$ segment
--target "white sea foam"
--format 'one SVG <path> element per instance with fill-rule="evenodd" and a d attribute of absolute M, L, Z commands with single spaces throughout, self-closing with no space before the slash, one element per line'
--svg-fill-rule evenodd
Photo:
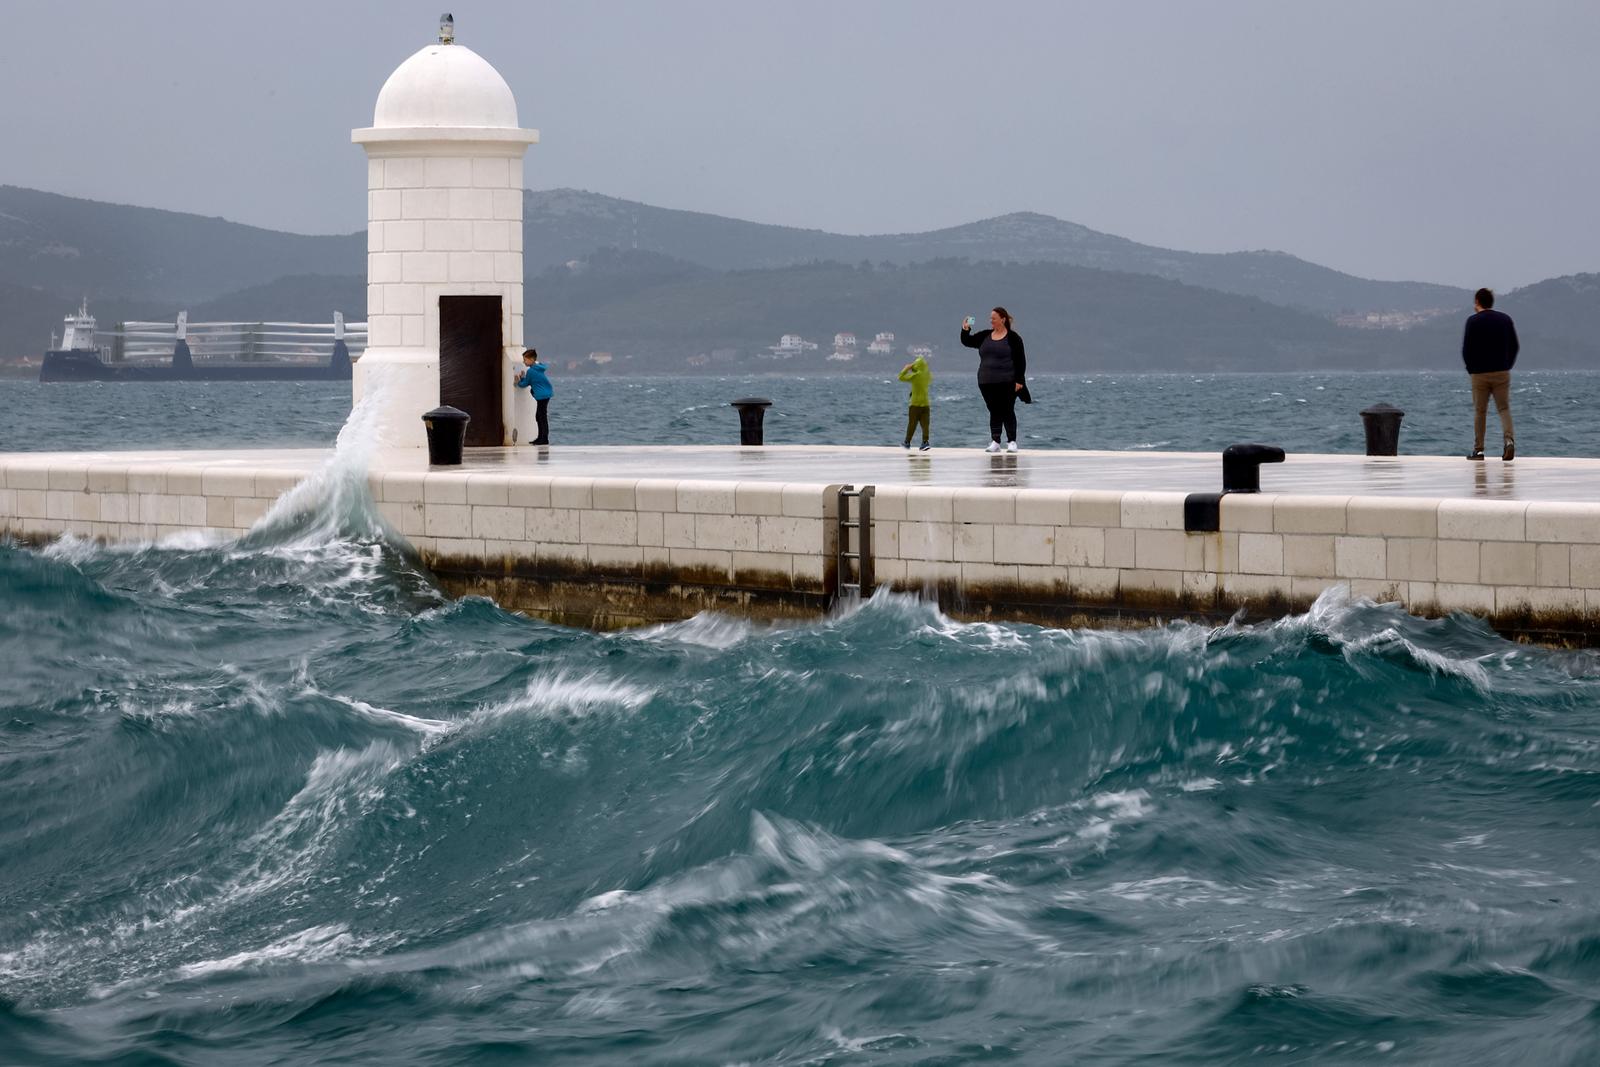
<path fill-rule="evenodd" d="M 314 963 L 345 957 L 359 950 L 360 944 L 343 922 L 310 927 L 256 949 L 244 951 L 220 958 L 203 960 L 180 966 L 176 972 L 179 979 L 188 979 L 283 962 Z"/>
<path fill-rule="evenodd" d="M 354 823 L 359 812 L 369 809 L 384 795 L 384 783 L 390 773 L 408 761 L 415 752 L 387 742 L 377 742 L 360 749 L 343 748 L 319 753 L 308 771 L 305 784 L 272 819 L 241 846 L 241 852 L 251 859 L 215 896 L 201 905 L 207 910 L 303 883 L 313 876 L 318 864 L 334 845 L 336 828 Z"/>
<path fill-rule="evenodd" d="M 943 613 L 934 599 L 917 593 L 886 589 L 880 589 L 865 600 L 855 599 L 843 601 L 823 626 L 835 626 L 861 613 L 901 618 L 914 630 L 992 647 L 1022 649 L 1030 647 L 1027 634 L 1015 625 L 989 622 L 962 622 Z"/>
<path fill-rule="evenodd" d="M 1097 813 L 1075 832 L 1074 837 L 1081 841 L 1091 842 L 1099 849 L 1107 848 L 1120 827 L 1143 820 L 1151 810 L 1149 793 L 1142 789 L 1124 791 L 1111 791 L 1097 794 L 1088 799 L 1084 806 Z"/>
<path fill-rule="evenodd" d="M 64 533 L 40 550 L 40 555 L 45 558 L 72 563 L 82 562 L 94 558 L 110 546 L 101 546 L 92 539 L 81 538 L 71 533 Z M 130 546 L 114 546 L 126 548 Z"/>
<path fill-rule="evenodd" d="M 132 555 L 149 551 L 195 552 L 231 545 L 235 558 L 264 555 L 294 558 L 326 558 L 330 550 L 344 558 L 346 574 L 319 581 L 318 592 L 336 591 L 341 587 L 368 581 L 375 571 L 379 553 L 366 546 L 348 544 L 350 533 L 403 545 L 403 539 L 382 518 L 372 500 L 366 480 L 378 439 L 378 427 L 384 389 L 376 382 L 353 409 L 338 435 L 334 452 L 318 469 L 277 498 L 262 517 L 237 542 L 200 530 L 181 530 L 150 540 L 104 544 L 70 534 L 61 535 L 42 550 L 44 557 L 77 564 L 110 555 Z"/>
<path fill-rule="evenodd" d="M 1490 677 L 1479 658 L 1460 659 L 1420 646 L 1406 638 L 1393 628 L 1386 628 L 1373 634 L 1348 641 L 1343 648 L 1347 660 L 1363 652 L 1399 648 L 1414 660 L 1434 674 L 1453 676 L 1464 680 L 1481 691 L 1487 692 L 1490 687 Z"/>
<path fill-rule="evenodd" d="M 628 632 L 623 636 L 654 642 L 690 645 L 719 650 L 731 648 L 757 632 L 757 626 L 751 622 L 720 613 L 707 611 L 699 613 L 687 620 L 648 627 Z"/>
<path fill-rule="evenodd" d="M 215 669 L 228 680 L 220 684 L 211 680 L 201 682 L 163 681 L 157 686 L 140 686 L 117 693 L 116 698 L 119 713 L 125 718 L 146 723 L 156 727 L 164 727 L 181 720 L 212 717 L 218 713 L 219 705 L 232 706 L 239 705 L 264 717 L 276 715 L 283 710 L 283 697 L 280 691 L 232 664 L 220 663 Z"/>
<path fill-rule="evenodd" d="M 119 697 L 120 712 L 124 719 L 143 723 L 156 727 L 163 727 L 175 720 L 203 718 L 209 712 L 209 707 L 205 707 L 195 700 L 169 697 L 152 704 L 145 704 L 134 694 L 124 694 Z"/>
<path fill-rule="evenodd" d="M 1154 902 L 1179 907 L 1186 907 L 1201 903 L 1238 905 L 1249 903 L 1249 898 L 1235 889 L 1213 881 L 1179 874 L 1112 883 L 1106 887 L 1106 892 L 1119 898 L 1135 902 Z"/>
<path fill-rule="evenodd" d="M 1465 835 L 1443 845 L 1446 850 L 1453 851 L 1463 848 L 1480 848 L 1485 846 L 1492 833 L 1487 831 L 1475 834 Z"/>
<path fill-rule="evenodd" d="M 382 378 L 374 378 L 338 433 L 333 454 L 313 473 L 279 496 L 241 541 L 253 547 L 290 551 L 329 544 L 351 531 L 396 539 L 398 535 L 383 521 L 371 499 L 367 481 L 373 455 L 380 442 L 380 420 L 387 388 Z"/>
<path fill-rule="evenodd" d="M 155 542 L 155 547 L 161 549 L 182 552 L 198 551 L 224 544 L 225 539 L 218 535 L 201 530 L 181 530 L 158 537 Z"/>
<path fill-rule="evenodd" d="M 298 890 L 314 879 L 337 840 L 336 829 L 351 823 L 383 795 L 385 778 L 410 757 L 405 749 L 380 742 L 361 750 L 345 749 L 324 752 L 314 760 L 304 784 L 273 818 L 235 849 L 243 865 L 221 884 L 202 884 L 194 875 L 186 876 L 152 890 L 128 917 L 101 930 L 59 928 L 40 931 L 30 942 L 11 952 L 0 952 L 0 977 L 47 983 L 81 980 L 85 948 L 110 957 L 124 957 L 117 979 L 89 983 L 88 994 L 99 999 L 137 988 L 176 966 L 178 977 L 191 977 L 277 959 L 311 960 L 341 956 L 366 947 L 335 927 L 312 927 L 254 950 L 180 964 L 215 947 L 213 935 L 219 911 L 265 896 L 279 897 Z"/>
<path fill-rule="evenodd" d="M 886 1042 L 902 1040 L 907 1035 L 897 1032 L 867 1037 L 854 1038 L 846 1036 L 838 1026 L 827 1026 L 822 1029 L 820 1036 L 841 1051 L 848 1053 L 871 1051 Z"/>
<path fill-rule="evenodd" d="M 590 896 L 565 916 L 499 927 L 431 948 L 338 961 L 347 970 L 390 974 L 448 970 L 468 975 L 476 987 L 487 973 L 522 979 L 590 975 L 621 959 L 651 951 L 671 931 L 674 916 L 685 912 L 724 911 L 711 928 L 711 944 L 744 960 L 791 952 L 817 939 L 819 916 L 828 916 L 825 936 L 864 943 L 914 934 L 922 924 L 959 922 L 988 943 L 998 938 L 1026 941 L 1033 951 L 1053 951 L 1057 946 L 1029 931 L 1026 897 L 987 874 L 943 875 L 903 850 L 878 841 L 845 839 L 777 817 L 752 814 L 750 852 L 717 859 L 640 890 L 614 889 Z M 300 941 L 288 937 L 265 949 L 226 959 L 227 964 L 251 966 L 259 956 L 297 958 L 319 952 L 336 954 L 344 948 L 336 931 L 323 930 Z M 582 999 L 571 1002 L 575 1014 L 605 1014 L 616 1005 Z"/>
<path fill-rule="evenodd" d="M 452 721 L 427 718 L 376 706 L 361 700 L 334 693 L 328 693 L 308 685 L 304 691 L 308 695 L 315 695 L 345 705 L 362 717 L 378 723 L 402 725 L 428 738 L 435 738 L 455 729 L 458 724 Z"/>
<path fill-rule="evenodd" d="M 562 1014 L 573 1017 L 603 1019 L 623 1019 L 634 1011 L 623 997 L 612 991 L 606 990 L 589 990 L 572 996 L 562 1008 Z"/>
<path fill-rule="evenodd" d="M 529 680 L 523 692 L 506 700 L 480 706 L 473 714 L 476 718 L 495 718 L 508 715 L 529 714 L 546 716 L 563 715 L 580 718 L 602 710 L 636 711 L 646 705 L 655 695 L 651 690 L 593 673 L 574 676 L 558 672 L 553 674 L 540 674 Z"/>
<path fill-rule="evenodd" d="M 1398 650 L 1434 674 L 1457 677 L 1486 692 L 1490 686 L 1490 678 L 1484 662 L 1506 658 L 1507 654 L 1477 657 L 1456 657 L 1418 645 L 1403 634 L 1400 627 L 1403 609 L 1396 605 L 1376 603 L 1367 598 L 1355 597 L 1342 587 L 1324 589 L 1305 613 L 1286 617 L 1270 624 L 1270 628 L 1288 634 L 1315 634 L 1337 645 L 1347 661 L 1360 669 L 1362 656 Z M 1373 629 L 1375 613 L 1388 613 L 1395 619 L 1391 624 Z M 1225 630 L 1240 632 L 1248 628 L 1231 622 Z"/>
<path fill-rule="evenodd" d="M 40 554 L 45 558 L 77 564 L 108 556 L 130 556 L 153 550 L 180 552 L 192 552 L 213 548 L 226 543 L 223 537 L 198 530 L 184 530 L 161 536 L 152 540 L 101 543 L 92 538 L 80 537 L 69 532 L 60 535 L 41 549 Z"/>
<path fill-rule="evenodd" d="M 1121 791 L 1110 791 L 1097 794 L 1090 798 L 1089 805 L 1096 810 L 1108 812 L 1108 817 L 1121 821 L 1129 821 L 1144 817 L 1150 810 L 1148 792 L 1142 789 Z"/>

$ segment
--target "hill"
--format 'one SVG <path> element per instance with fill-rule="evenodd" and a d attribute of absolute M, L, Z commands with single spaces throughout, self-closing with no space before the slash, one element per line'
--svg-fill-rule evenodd
<path fill-rule="evenodd" d="M 1407 331 L 1349 330 L 1313 314 L 1154 277 L 1048 263 L 1022 264 L 945 259 L 905 266 L 816 263 L 778 269 L 719 272 L 654 253 L 611 249 L 531 276 L 524 292 L 529 339 L 554 360 L 582 359 L 591 351 L 614 351 L 634 371 L 685 371 L 687 357 L 721 351 L 725 358 L 708 370 L 768 369 L 786 372 L 882 372 L 897 365 L 906 344 L 931 343 L 942 358 L 960 359 L 955 329 L 962 314 L 983 315 L 989 294 L 1004 293 L 1038 370 L 1169 371 L 1456 368 L 1462 315 Z M 1588 369 L 1600 365 L 1600 274 L 1553 279 L 1504 295 L 1498 304 L 1518 319 L 1527 366 Z M 266 319 L 323 321 L 336 309 L 359 319 L 366 291 L 360 275 L 296 275 L 190 307 L 195 321 Z M 0 283 L 0 353 L 23 319 L 30 328 L 10 343 L 9 354 L 38 353 L 50 329 L 58 327 L 64 298 Z M 897 334 L 896 354 L 841 364 L 825 361 L 832 335 L 846 329 L 866 340 L 881 329 Z M 105 324 L 125 318 L 171 318 L 175 304 L 110 300 L 94 309 Z M 789 361 L 767 362 L 767 347 L 788 331 L 822 343 L 816 351 Z"/>
<path fill-rule="evenodd" d="M 1552 278 L 1497 296 L 1496 308 L 1509 314 L 1516 323 L 1521 349 L 1518 368 L 1571 369 L 1600 369 L 1600 273 L 1585 273 Z M 1462 327 L 1470 307 L 1452 316 L 1421 326 L 1400 335 L 1413 360 L 1427 353 L 1444 353 L 1444 366 L 1458 367 Z"/>
<path fill-rule="evenodd" d="M 1329 315 L 1356 310 L 1423 311 L 1469 304 L 1467 291 L 1428 283 L 1372 281 L 1337 272 L 1280 252 L 1190 253 L 1148 246 L 1037 213 L 1017 213 L 926 233 L 856 236 L 755 223 L 692 212 L 658 208 L 574 189 L 524 193 L 526 267 L 530 272 L 584 256 L 597 247 L 635 247 L 721 270 L 781 267 L 815 261 L 912 263 L 947 258 L 1009 262 L 1055 262 L 1099 269 L 1151 275 Z"/>
<path fill-rule="evenodd" d="M 125 298 L 182 304 L 214 297 L 287 275 L 306 273 L 351 274 L 365 272 L 365 232 L 341 236 L 308 236 L 277 232 L 210 217 L 67 197 L 13 186 L 0 186 L 0 282 L 66 294 L 72 307 L 85 294 L 97 305 L 103 299 Z"/>
<path fill-rule="evenodd" d="M 824 342 L 836 331 L 895 331 L 901 342 L 952 346 L 949 323 L 1000 298 L 1018 313 L 1035 352 L 1061 354 L 1064 366 L 1099 369 L 1287 369 L 1317 367 L 1452 367 L 1467 296 L 1444 287 L 1360 280 L 1278 253 L 1246 252 L 1212 256 L 1156 249 L 1041 215 L 1015 214 L 930 233 L 851 237 L 658 208 L 571 190 L 525 193 L 527 320 L 536 342 L 568 358 L 601 349 L 634 354 L 644 365 L 681 370 L 687 357 L 731 348 L 756 359 L 786 331 Z M 195 321 L 267 319 L 327 320 L 336 308 L 355 321 L 364 316 L 364 236 L 307 237 L 175 212 L 111 205 L 0 185 L 0 358 L 37 354 L 84 293 L 102 324 L 130 318 L 167 319 L 186 307 Z M 1501 306 L 1517 318 L 1532 365 L 1593 368 L 1600 353 L 1600 274 L 1551 279 L 1502 296 Z M 1337 327 L 1325 312 L 1334 305 L 1413 309 L 1442 302 L 1454 311 L 1408 332 Z"/>
<path fill-rule="evenodd" d="M 903 266 L 818 263 L 778 269 L 712 272 L 651 256 L 649 284 L 637 284 L 640 253 L 612 251 L 571 267 L 553 267 L 528 280 L 525 295 L 526 319 L 533 342 L 556 358 L 582 356 L 595 349 L 633 355 L 645 366 L 682 367 L 682 357 L 726 348 L 757 356 L 787 331 L 825 342 L 844 329 L 868 339 L 881 329 L 897 334 L 896 356 L 859 358 L 854 364 L 825 363 L 829 345 L 781 365 L 783 369 L 882 370 L 899 366 L 905 344 L 929 343 L 942 354 L 955 354 L 960 317 L 987 312 L 984 294 L 1004 293 L 1038 369 L 1209 370 L 1387 366 L 1390 335 L 1343 329 L 1316 315 L 1144 275 L 1119 273 L 1056 263 L 1017 264 L 946 259 Z M 634 284 L 618 284 L 613 279 L 632 275 Z"/>
<path fill-rule="evenodd" d="M 270 321 L 331 322 L 335 311 L 343 312 L 347 321 L 360 321 L 366 318 L 366 275 L 332 275 L 310 274 L 281 277 L 265 284 L 247 288 L 195 305 L 189 309 L 191 321 L 235 322 Z"/>
<path fill-rule="evenodd" d="M 1346 311 L 1419 311 L 1462 306 L 1465 292 L 1426 283 L 1376 281 L 1353 277 L 1279 252 L 1190 253 L 1147 246 L 1042 214 L 1018 213 L 926 233 L 855 236 L 772 225 L 650 206 L 573 189 L 524 193 L 526 268 L 531 274 L 607 247 L 638 248 L 717 270 L 763 269 L 818 261 L 911 263 L 948 258 L 1010 262 L 1051 262 L 1157 276 L 1328 315 Z M 364 270 L 365 235 L 309 236 L 272 231 L 215 218 L 73 198 L 11 186 L 0 186 L 0 281 L 95 299 L 127 297 L 189 304 L 298 274 L 349 275 Z"/>

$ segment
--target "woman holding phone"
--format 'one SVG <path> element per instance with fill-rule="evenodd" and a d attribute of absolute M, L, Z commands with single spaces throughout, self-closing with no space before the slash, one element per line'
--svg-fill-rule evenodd
<path fill-rule="evenodd" d="M 979 349 L 978 385 L 989 412 L 991 442 L 985 451 L 996 453 L 1002 451 L 1002 430 L 1009 441 L 1004 450 L 1014 453 L 1019 449 L 1015 404 L 1017 399 L 1030 402 L 1025 383 L 1026 356 L 1022 337 L 1012 329 L 1012 318 L 1004 307 L 996 307 L 991 310 L 988 330 L 973 333 L 974 319 L 969 315 L 963 322 L 960 338 L 965 347 Z"/>

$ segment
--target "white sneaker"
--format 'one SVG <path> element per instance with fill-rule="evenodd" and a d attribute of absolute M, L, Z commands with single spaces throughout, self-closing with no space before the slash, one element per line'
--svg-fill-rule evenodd
<path fill-rule="evenodd" d="M 989 453 L 999 453 L 1002 449 L 1000 442 L 996 441 L 992 441 L 987 447 L 985 451 Z"/>
<path fill-rule="evenodd" d="M 1018 444 L 1014 439 L 1007 444 L 1006 451 L 1010 453 L 1015 453 L 1019 451 Z"/>

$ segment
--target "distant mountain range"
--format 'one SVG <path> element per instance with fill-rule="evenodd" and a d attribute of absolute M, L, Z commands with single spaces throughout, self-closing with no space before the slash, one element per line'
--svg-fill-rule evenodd
<path fill-rule="evenodd" d="M 1313 314 L 1145 275 L 1106 271 L 1058 263 L 973 262 L 949 258 L 903 266 L 823 263 L 768 269 L 718 272 L 645 252 L 609 250 L 576 265 L 554 267 L 530 279 L 525 293 L 526 321 L 537 324 L 537 343 L 563 353 L 601 347 L 620 353 L 660 353 L 668 358 L 772 344 L 786 331 L 821 342 L 817 351 L 782 364 L 785 370 L 839 367 L 825 362 L 836 330 L 858 332 L 862 348 L 878 330 L 894 332 L 898 346 L 927 342 L 941 355 L 957 354 L 960 319 L 966 313 L 985 319 L 988 307 L 978 294 L 1003 293 L 1029 343 L 1030 366 L 1038 370 L 1198 370 L 1386 365 L 1384 343 L 1375 331 L 1351 331 Z M 861 356 L 843 369 L 898 369 L 904 358 Z"/>
<path fill-rule="evenodd" d="M 1523 354 L 1517 366 L 1580 369 L 1600 369 L 1600 273 L 1587 273 L 1550 278 L 1499 296 L 1495 306 L 1511 315 L 1516 323 Z M 1420 352 L 1444 349 L 1454 354 L 1459 353 L 1462 314 L 1426 323 L 1402 334 L 1412 351 Z"/>
<path fill-rule="evenodd" d="M 638 248 L 717 270 L 764 269 L 822 261 L 908 264 L 943 258 L 1013 262 L 1049 262 L 1156 276 L 1325 314 L 1366 311 L 1418 311 L 1461 306 L 1463 291 L 1420 282 L 1386 282 L 1357 278 L 1279 252 L 1189 253 L 1143 245 L 1044 215 L 1017 213 L 927 233 L 857 236 L 771 225 L 646 205 L 573 189 L 524 193 L 525 266 L 530 274 L 607 247 Z M 78 199 L 12 186 L 0 186 L 0 282 L 63 291 L 86 287 L 97 295 L 182 301 L 202 300 L 292 274 L 349 274 L 364 271 L 365 232 L 339 236 L 306 236 L 266 230 L 216 218 Z"/>
<path fill-rule="evenodd" d="M 1463 290 L 1421 283 L 1358 279 L 1278 252 L 1196 254 L 1153 248 L 1042 215 L 1016 214 L 923 234 L 846 236 L 665 209 L 572 190 L 525 192 L 526 303 L 529 328 L 554 355 L 584 356 L 591 348 L 638 356 L 640 367 L 682 367 L 686 356 L 731 349 L 753 358 L 787 331 L 826 343 L 836 330 L 894 330 L 901 342 L 954 346 L 952 323 L 1001 299 L 1017 313 L 1036 359 L 1060 358 L 1060 369 L 1258 369 L 1453 366 L 1459 329 L 1471 299 Z M 127 318 L 167 318 L 186 307 L 192 319 L 327 319 L 336 308 L 357 319 L 364 311 L 365 235 L 309 236 L 281 233 L 202 216 L 95 202 L 0 185 L 0 358 L 35 354 L 82 294 L 104 324 Z M 1539 283 L 1502 298 L 1544 366 L 1594 366 L 1600 351 L 1600 275 L 1578 275 Z M 1332 321 L 1338 312 L 1424 312 L 1449 309 L 1441 318 L 1406 331 L 1350 329 Z"/>
<path fill-rule="evenodd" d="M 755 223 L 692 212 L 658 208 L 572 189 L 525 193 L 525 261 L 528 272 L 583 256 L 599 247 L 638 248 L 720 270 L 775 268 L 819 261 L 907 264 L 945 258 L 1006 262 L 1046 262 L 1149 275 L 1329 315 L 1361 311 L 1419 311 L 1460 307 L 1467 295 L 1463 290 L 1420 282 L 1386 282 L 1358 278 L 1278 252 L 1189 253 L 1144 245 L 1041 214 L 1015 213 L 927 233 L 855 236 Z"/>
<path fill-rule="evenodd" d="M 12 186 L 0 186 L 0 282 L 70 296 L 72 306 L 86 293 L 93 301 L 122 298 L 183 305 L 297 273 L 359 274 L 365 271 L 365 232 L 344 236 L 304 236 L 252 227 L 218 218 L 74 198 Z"/>

